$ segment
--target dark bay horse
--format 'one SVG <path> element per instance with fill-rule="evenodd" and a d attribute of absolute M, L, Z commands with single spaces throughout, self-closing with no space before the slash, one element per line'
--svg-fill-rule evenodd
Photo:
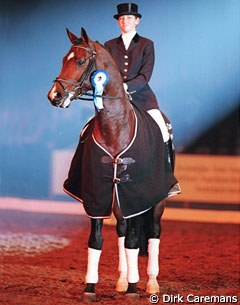
<path fill-rule="evenodd" d="M 94 103 L 95 111 L 95 117 L 86 125 L 81 134 L 80 141 L 72 161 L 68 177 L 64 184 L 64 189 L 66 193 L 83 203 L 86 213 L 91 219 L 91 230 L 88 245 L 88 263 L 85 281 L 86 285 L 83 295 L 83 301 L 96 301 L 95 285 L 98 281 L 98 267 L 103 243 L 102 232 L 103 218 L 109 218 L 113 211 L 117 221 L 117 228 L 119 251 L 119 269 L 120 276 L 116 287 L 116 291 L 126 291 L 126 295 L 132 298 L 138 298 L 136 285 L 139 280 L 138 265 L 139 241 L 139 234 L 141 218 L 143 214 L 147 220 L 149 232 L 148 241 L 148 261 L 147 270 L 148 278 L 146 289 L 147 293 L 156 293 L 160 291 L 157 279 L 159 269 L 158 261 L 161 226 L 160 220 L 164 210 L 164 198 L 177 194 L 171 191 L 177 183 L 171 165 L 166 155 L 160 130 L 149 114 L 133 106 L 128 95 L 125 91 L 119 70 L 111 56 L 102 45 L 90 39 L 83 28 L 79 38 L 67 30 L 72 46 L 63 59 L 62 69 L 49 92 L 48 97 L 52 104 L 58 107 L 67 108 L 74 99 L 83 98 L 85 94 L 90 94 Z M 92 94 L 88 93 L 93 90 Z"/>

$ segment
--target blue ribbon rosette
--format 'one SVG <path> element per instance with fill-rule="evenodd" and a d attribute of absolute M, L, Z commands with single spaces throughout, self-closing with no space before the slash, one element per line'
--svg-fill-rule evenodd
<path fill-rule="evenodd" d="M 94 104 L 97 110 L 99 111 L 104 108 L 103 104 L 103 100 L 101 96 L 103 93 L 104 88 L 106 84 L 107 84 L 109 79 L 109 75 L 107 71 L 103 70 L 95 70 L 91 76 L 91 83 L 94 88 L 93 98 L 94 100 Z"/>

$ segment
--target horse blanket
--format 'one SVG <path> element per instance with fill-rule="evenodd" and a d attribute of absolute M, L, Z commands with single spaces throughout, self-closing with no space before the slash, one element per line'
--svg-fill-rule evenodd
<path fill-rule="evenodd" d="M 64 183 L 64 191 L 82 203 L 87 215 L 92 218 L 110 218 L 115 197 L 124 218 L 130 218 L 146 211 L 162 200 L 167 197 L 169 191 L 177 182 L 168 163 L 161 132 L 157 124 L 148 113 L 134 106 L 135 117 L 136 123 L 134 136 L 127 148 L 116 156 L 113 156 L 100 145 L 94 138 L 92 131 L 93 130 L 94 118 L 89 122 L 80 136 L 80 140 L 71 164 L 67 179 Z"/>

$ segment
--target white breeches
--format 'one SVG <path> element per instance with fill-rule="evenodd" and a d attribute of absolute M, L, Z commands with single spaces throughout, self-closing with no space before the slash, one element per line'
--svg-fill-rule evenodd
<path fill-rule="evenodd" d="M 164 143 L 165 141 L 166 143 L 169 139 L 170 138 L 168 130 L 166 124 L 162 115 L 160 111 L 161 110 L 156 109 L 152 109 L 147 111 L 155 121 L 158 125 L 161 131 Z"/>

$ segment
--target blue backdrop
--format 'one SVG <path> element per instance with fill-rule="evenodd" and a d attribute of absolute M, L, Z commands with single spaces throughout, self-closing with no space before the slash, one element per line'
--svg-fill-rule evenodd
<path fill-rule="evenodd" d="M 40 196 L 48 196 L 50 176 L 50 158 L 52 150 L 59 149 L 74 148 L 77 143 L 80 129 L 93 113 L 93 105 L 88 102 L 74 102 L 69 109 L 59 109 L 51 106 L 47 98 L 47 93 L 52 84 L 52 80 L 59 74 L 63 57 L 71 46 L 65 31 L 66 26 L 76 34 L 80 34 L 80 28 L 85 27 L 91 39 L 103 42 L 120 34 L 116 20 L 112 17 L 116 12 L 116 6 L 120 1 L 108 0 L 102 1 L 72 0 L 64 1 L 48 0 L 16 1 L 1 1 L 0 48 L 1 69 L 0 78 L 0 91 L 1 113 L 0 129 L 1 191 L 2 195 Z M 175 145 L 179 152 L 204 131 L 230 112 L 239 103 L 239 78 L 240 64 L 239 59 L 240 23 L 239 19 L 240 4 L 239 0 L 159 0 L 143 1 L 135 1 L 139 6 L 139 11 L 143 16 L 138 30 L 140 34 L 154 40 L 156 54 L 155 67 L 150 84 L 157 96 L 160 107 L 170 119 L 174 127 Z"/>

